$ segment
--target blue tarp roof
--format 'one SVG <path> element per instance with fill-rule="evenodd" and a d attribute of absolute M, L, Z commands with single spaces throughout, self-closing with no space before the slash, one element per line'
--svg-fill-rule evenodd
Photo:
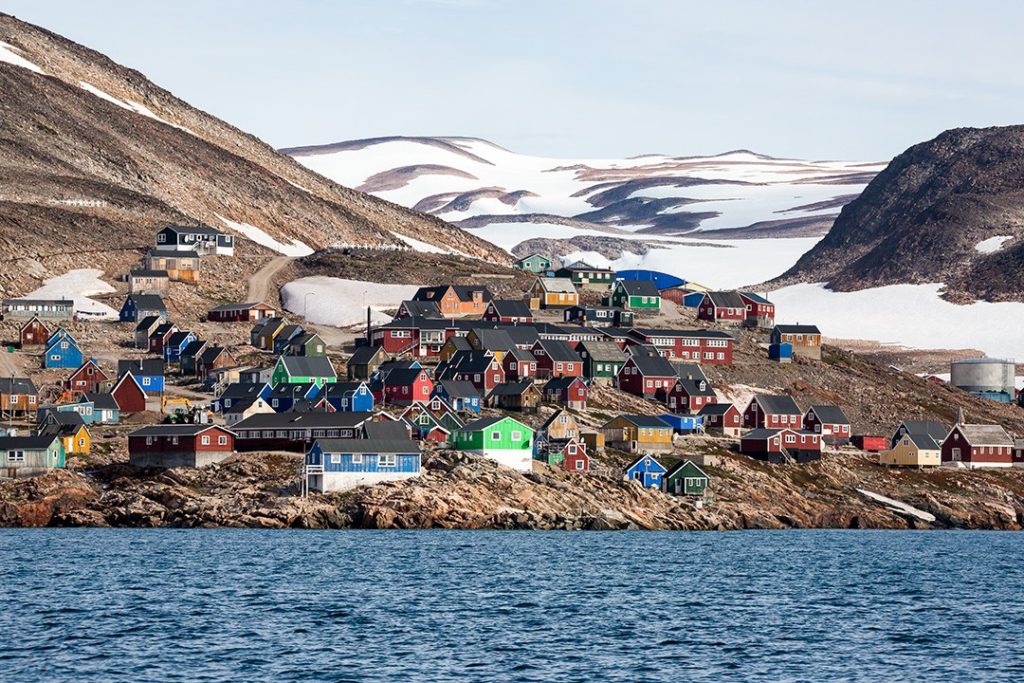
<path fill-rule="evenodd" d="M 624 280 L 649 280 L 654 282 L 656 288 L 660 290 L 678 287 L 686 284 L 685 280 L 676 276 L 662 272 L 642 269 L 616 271 L 616 278 Z"/>

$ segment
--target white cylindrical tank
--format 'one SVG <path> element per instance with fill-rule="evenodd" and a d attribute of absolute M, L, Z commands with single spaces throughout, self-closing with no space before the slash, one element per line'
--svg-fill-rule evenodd
<path fill-rule="evenodd" d="M 951 384 L 961 389 L 975 393 L 1005 393 L 1012 398 L 1015 390 L 1015 364 L 1013 360 L 985 358 L 977 359 L 951 361 Z"/>

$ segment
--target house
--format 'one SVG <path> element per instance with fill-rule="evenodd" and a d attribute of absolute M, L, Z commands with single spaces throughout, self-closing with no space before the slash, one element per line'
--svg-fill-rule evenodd
<path fill-rule="evenodd" d="M 442 444 L 447 444 L 451 436 L 451 430 L 442 423 L 439 417 L 429 410 L 426 404 L 415 404 L 405 409 L 400 418 L 409 427 L 415 440 L 432 442 Z M 459 421 L 459 428 L 465 425 Z M 440 399 L 435 398 L 431 400 L 440 402 Z"/>
<path fill-rule="evenodd" d="M 271 317 L 256 323 L 250 330 L 250 341 L 251 345 L 259 349 L 269 351 L 273 351 L 276 337 L 287 324 L 286 320 L 281 317 Z"/>
<path fill-rule="evenodd" d="M 454 435 L 454 449 L 488 458 L 506 467 L 525 472 L 532 471 L 533 431 L 526 425 L 510 417 L 494 417 L 479 419 L 466 425 Z"/>
<path fill-rule="evenodd" d="M 572 439 L 563 445 L 560 452 L 560 465 L 562 469 L 568 472 L 572 472 L 584 474 L 590 472 L 591 466 L 586 444 L 582 441 L 577 439 Z"/>
<path fill-rule="evenodd" d="M 313 383 L 319 386 L 337 381 L 337 375 L 331 362 L 326 356 L 281 356 L 274 367 L 270 384 L 276 386 L 282 383 Z"/>
<path fill-rule="evenodd" d="M 472 350 L 456 352 L 449 361 L 440 363 L 437 368 L 436 375 L 437 380 L 457 380 L 470 382 L 482 394 L 487 394 L 496 386 L 505 382 L 506 378 L 503 367 L 490 353 L 485 351 Z"/>
<path fill-rule="evenodd" d="M 254 415 L 273 413 L 277 411 L 271 407 L 268 402 L 259 396 L 242 399 L 233 402 L 231 406 L 223 410 L 222 413 L 226 424 L 230 427 L 245 419 Z"/>
<path fill-rule="evenodd" d="M 352 438 L 348 439 L 317 439 L 306 453 L 304 475 L 308 489 L 321 492 L 344 491 L 360 486 L 373 485 L 383 482 L 402 480 L 421 476 L 421 458 L 418 444 L 409 439 L 386 439 Z"/>
<path fill-rule="evenodd" d="M 193 342 L 197 340 L 196 335 L 190 331 L 177 331 L 169 335 L 163 345 L 162 354 L 163 358 L 166 363 L 173 363 L 179 361 L 184 350 Z"/>
<path fill-rule="evenodd" d="M 198 339 L 194 339 L 185 346 L 180 352 L 178 360 L 180 374 L 184 376 L 195 376 L 197 373 L 198 360 L 203 351 L 209 346 L 208 342 Z"/>
<path fill-rule="evenodd" d="M 120 415 L 143 412 L 147 409 L 147 395 L 131 371 L 127 371 L 119 377 L 110 393 L 118 407 Z"/>
<path fill-rule="evenodd" d="M 165 367 L 163 359 L 142 359 L 138 360 L 118 360 L 117 373 L 119 378 L 130 372 L 139 385 L 147 395 L 161 395 L 164 390 L 164 375 Z"/>
<path fill-rule="evenodd" d="M 166 270 L 153 270 L 143 268 L 130 270 L 127 277 L 128 287 L 128 292 L 134 294 L 154 294 L 161 295 L 166 294 L 169 290 L 169 276 Z"/>
<path fill-rule="evenodd" d="M 195 252 L 201 255 L 222 255 L 231 256 L 234 252 L 234 236 L 204 225 L 196 226 L 187 226 L 169 225 L 156 233 L 156 244 L 158 249 L 167 249 L 188 252 Z"/>
<path fill-rule="evenodd" d="M 671 451 L 673 446 L 673 428 L 663 420 L 657 417 L 640 415 L 620 415 L 605 423 L 599 430 L 604 434 L 606 444 L 616 448 L 633 453 L 650 453 Z"/>
<path fill-rule="evenodd" d="M 545 273 L 552 270 L 552 263 L 550 259 L 539 254 L 535 253 L 515 261 L 513 265 L 514 268 L 534 273 Z"/>
<path fill-rule="evenodd" d="M 664 357 L 660 355 L 654 355 L 634 354 L 629 357 L 621 368 L 617 378 L 618 385 L 621 390 L 644 398 L 654 398 L 659 391 L 664 392 L 668 390 L 678 382 L 679 378 L 673 365 Z"/>
<path fill-rule="evenodd" d="M 283 326 L 274 337 L 273 346 L 271 350 L 278 355 L 284 354 L 292 340 L 299 338 L 304 332 L 302 325 L 290 323 Z"/>
<path fill-rule="evenodd" d="M 233 355 L 225 348 L 221 346 L 210 345 L 206 345 L 202 350 L 195 358 L 195 363 L 194 372 L 198 377 L 205 378 L 215 371 L 221 369 L 229 368 L 235 366 L 237 362 Z"/>
<path fill-rule="evenodd" d="M 168 322 L 163 322 L 154 329 L 149 338 L 148 345 L 149 352 L 155 354 L 163 355 L 164 346 L 172 334 L 179 331 L 178 327 L 174 323 Z"/>
<path fill-rule="evenodd" d="M 746 319 L 746 305 L 737 291 L 711 291 L 706 292 L 698 308 L 698 319 L 726 325 L 743 325 Z"/>
<path fill-rule="evenodd" d="M 787 364 L 792 362 L 793 354 L 793 348 L 791 344 L 787 343 L 781 343 L 777 344 L 770 344 L 768 348 L 768 358 L 772 361 L 783 364 Z"/>
<path fill-rule="evenodd" d="M 468 315 L 481 315 L 484 311 L 487 304 L 493 297 L 485 286 L 449 285 L 430 287 L 421 287 L 413 297 L 413 301 L 432 301 L 437 303 L 443 317 L 447 318 Z"/>
<path fill-rule="evenodd" d="M 949 432 L 949 428 L 942 423 L 937 421 L 915 420 L 905 420 L 899 425 L 890 439 L 890 447 L 895 447 L 904 435 L 909 433 L 918 434 L 926 434 L 934 439 L 937 443 L 941 444 Z"/>
<path fill-rule="evenodd" d="M 794 461 L 801 463 L 821 459 L 821 440 L 819 434 L 790 428 L 757 428 L 742 434 L 740 442 L 740 452 L 756 459 L 778 464 Z"/>
<path fill-rule="evenodd" d="M 210 402 L 210 409 L 216 413 L 221 413 L 232 406 L 236 401 L 256 396 L 260 396 L 269 402 L 270 386 L 266 383 L 246 383 L 236 382 L 225 385 L 214 400 Z"/>
<path fill-rule="evenodd" d="M 79 399 L 80 403 L 91 405 L 91 420 L 87 420 L 87 422 L 98 424 L 116 424 L 120 422 L 121 409 L 112 393 L 87 393 Z M 59 410 L 63 406 L 58 406 Z"/>
<path fill-rule="evenodd" d="M 674 362 L 672 364 L 678 377 L 691 380 L 698 381 L 710 382 L 702 367 L 696 363 Z"/>
<path fill-rule="evenodd" d="M 772 329 L 775 325 L 775 305 L 765 297 L 752 292 L 739 291 L 739 295 L 745 307 L 746 313 L 744 325 L 748 327 L 766 329 Z"/>
<path fill-rule="evenodd" d="M 217 306 L 209 310 L 207 314 L 207 320 L 215 322 L 256 322 L 278 316 L 276 309 L 266 304 L 259 302 L 250 302 L 246 303 L 228 303 Z"/>
<path fill-rule="evenodd" d="M 662 477 L 662 491 L 676 495 L 701 496 L 705 493 L 710 481 L 708 475 L 699 467 L 690 460 L 683 460 L 669 469 Z"/>
<path fill-rule="evenodd" d="M 93 359 L 88 359 L 77 368 L 69 377 L 64 384 L 73 396 L 88 393 L 95 393 L 103 383 L 110 379 L 106 374 Z"/>
<path fill-rule="evenodd" d="M 573 410 L 585 411 L 589 392 L 587 384 L 579 377 L 556 377 L 548 381 L 544 386 L 542 392 L 544 401 L 559 404 Z"/>
<path fill-rule="evenodd" d="M 279 413 L 306 410 L 317 403 L 322 391 L 321 387 L 311 381 L 304 383 L 282 383 L 272 387 L 268 384 L 262 386 L 256 394 L 264 399 L 274 411 Z M 222 396 L 220 401 L 223 405 L 223 410 L 230 408 L 235 402 L 250 398 L 255 394 L 245 389 L 243 384 L 243 388 L 231 389 L 229 396 Z"/>
<path fill-rule="evenodd" d="M 536 359 L 530 352 L 517 348 L 513 348 L 505 354 L 502 360 L 502 365 L 505 372 L 506 379 L 510 381 L 517 380 L 533 380 L 537 377 L 538 367 L 538 363 Z"/>
<path fill-rule="evenodd" d="M 628 328 L 632 326 L 634 321 L 634 313 L 618 307 L 608 306 L 590 306 L 576 305 L 566 309 L 563 314 L 564 321 L 592 327 L 623 327 Z"/>
<path fill-rule="evenodd" d="M 617 280 L 607 298 L 608 305 L 633 311 L 646 312 L 656 312 L 660 310 L 661 302 L 661 296 L 653 282 L 649 280 Z"/>
<path fill-rule="evenodd" d="M 582 261 L 576 261 L 555 271 L 554 276 L 560 278 L 569 278 L 575 286 L 591 289 L 606 290 L 612 285 L 615 279 L 615 271 L 608 268 L 599 268 Z"/>
<path fill-rule="evenodd" d="M 150 346 L 150 340 L 158 327 L 165 323 L 164 319 L 160 316 L 153 315 L 144 317 L 137 323 L 134 333 L 134 344 L 136 348 L 149 350 Z"/>
<path fill-rule="evenodd" d="M 73 299 L 61 299 L 57 300 L 43 299 L 16 298 L 4 300 L 2 305 L 4 318 L 19 319 L 25 319 L 38 318 L 42 320 L 72 320 L 75 314 L 74 303 Z"/>
<path fill-rule="evenodd" d="M 942 463 L 942 445 L 931 434 L 924 432 L 903 432 L 894 440 L 889 449 L 878 452 L 878 463 L 885 466 L 924 467 L 939 467 Z"/>
<path fill-rule="evenodd" d="M 581 432 L 579 424 L 574 416 L 566 410 L 558 408 L 542 425 L 537 432 L 537 441 L 545 445 L 554 444 L 562 444 L 581 438 Z"/>
<path fill-rule="evenodd" d="M 750 401 L 743 414 L 743 427 L 750 429 L 761 428 L 770 430 L 788 428 L 795 430 L 801 429 L 803 422 L 803 413 L 792 398 L 787 395 L 755 395 Z"/>
<path fill-rule="evenodd" d="M 234 453 L 235 432 L 225 427 L 217 425 L 161 425 L 147 426 L 132 432 L 128 436 L 129 462 L 136 467 L 157 467 L 162 468 L 185 467 L 201 467 L 222 461 Z"/>
<path fill-rule="evenodd" d="M 438 352 L 438 359 L 443 362 L 448 361 L 459 351 L 469 351 L 473 349 L 466 337 L 462 336 L 452 336 L 447 339 Z"/>
<path fill-rule="evenodd" d="M 997 425 L 965 424 L 962 411 L 956 423 L 941 443 L 942 465 L 970 469 L 1012 467 L 1015 442 L 1002 426 Z"/>
<path fill-rule="evenodd" d="M 537 363 L 536 376 L 540 379 L 546 379 L 558 377 L 583 377 L 583 362 L 577 353 L 567 342 L 553 339 L 536 341 L 530 350 Z"/>
<path fill-rule="evenodd" d="M 302 332 L 289 340 L 283 351 L 284 355 L 300 356 L 322 356 L 326 355 L 326 344 L 319 334 L 310 332 Z"/>
<path fill-rule="evenodd" d="M 833 405 L 812 405 L 803 416 L 803 430 L 820 434 L 824 443 L 835 445 L 849 444 L 852 435 L 850 422 L 840 407 Z"/>
<path fill-rule="evenodd" d="M 41 409 L 37 416 L 37 434 L 44 436 L 54 436 L 60 439 L 66 455 L 80 454 L 87 455 L 91 448 L 91 435 L 82 415 L 75 411 L 60 411 L 52 409 Z"/>
<path fill-rule="evenodd" d="M 430 401 L 425 404 L 417 404 L 406 411 L 407 414 L 411 409 L 422 409 L 428 412 L 437 420 L 438 424 L 447 431 L 446 441 L 450 440 L 451 434 L 465 426 L 465 422 L 445 399 L 436 395 L 431 397 Z"/>
<path fill-rule="evenodd" d="M 138 322 L 149 316 L 158 316 L 166 318 L 168 314 L 167 309 L 160 295 L 154 294 L 129 294 L 126 298 L 119 313 L 119 319 L 123 322 Z"/>
<path fill-rule="evenodd" d="M 667 470 L 663 465 L 650 455 L 644 454 L 639 457 L 627 466 L 624 473 L 624 479 L 628 481 L 638 481 L 645 488 L 661 488 L 662 479 Z"/>
<path fill-rule="evenodd" d="M 581 430 L 580 437 L 586 445 L 588 449 L 588 453 L 603 453 L 605 449 L 605 436 L 602 432 L 595 430 Z"/>
<path fill-rule="evenodd" d="M 444 319 L 437 301 L 420 301 L 406 300 L 401 302 L 394 318 L 411 318 Z"/>
<path fill-rule="evenodd" d="M 487 394 L 486 401 L 488 406 L 505 410 L 529 413 L 535 413 L 543 399 L 540 391 L 533 382 L 529 381 L 508 382 L 497 385 Z"/>
<path fill-rule="evenodd" d="M 38 435 L 36 436 L 0 436 L 0 476 L 7 477 L 30 476 L 45 473 L 48 469 L 65 467 L 66 457 L 61 441 L 53 435 Z"/>
<path fill-rule="evenodd" d="M 711 434 L 717 434 L 728 437 L 738 438 L 743 432 L 742 415 L 732 403 L 714 403 L 706 405 L 698 412 L 698 416 L 702 418 L 705 432 Z"/>
<path fill-rule="evenodd" d="M 364 381 L 352 381 L 350 382 L 339 382 L 326 385 L 320 394 L 321 399 L 326 401 L 337 411 L 360 412 L 373 412 L 375 405 L 375 400 L 372 392 Z"/>
<path fill-rule="evenodd" d="M 490 322 L 509 324 L 533 324 L 534 316 L 527 302 L 521 300 L 499 299 L 492 299 L 487 306 L 481 319 Z"/>
<path fill-rule="evenodd" d="M 627 345 L 646 344 L 654 346 L 666 357 L 673 360 L 691 361 L 709 365 L 730 365 L 732 361 L 734 340 L 732 336 L 721 330 L 685 330 L 654 328 L 633 328 L 621 336 L 615 337 Z M 606 335 L 613 331 L 603 330 Z"/>
<path fill-rule="evenodd" d="M 703 431 L 703 418 L 696 415 L 689 414 L 663 413 L 658 415 L 659 418 L 671 426 L 674 434 L 691 434 Z"/>
<path fill-rule="evenodd" d="M 434 388 L 434 384 L 427 371 L 421 368 L 396 369 L 387 373 L 374 397 L 387 404 L 407 406 L 417 402 L 425 402 L 429 400 Z"/>
<path fill-rule="evenodd" d="M 280 450 L 305 452 L 317 438 L 361 438 L 363 425 L 374 418 L 372 413 L 336 412 L 288 412 L 284 413 L 259 414 L 249 417 L 234 425 L 233 430 L 236 435 L 235 448 L 241 452 Z"/>
<path fill-rule="evenodd" d="M 71 334 L 60 328 L 51 337 L 47 343 L 47 347 L 43 355 L 43 367 L 53 369 L 70 369 L 79 367 L 83 362 L 83 355 L 78 343 Z"/>
<path fill-rule="evenodd" d="M 789 343 L 792 347 L 794 355 L 821 360 L 821 333 L 818 327 L 814 325 L 798 325 L 777 325 L 773 328 L 770 339 L 772 344 Z"/>
<path fill-rule="evenodd" d="M 671 412 L 683 414 L 698 414 L 704 406 L 717 403 L 717 396 L 710 383 L 702 379 L 695 380 L 679 378 L 668 388 L 656 392 L 656 396 L 665 403 Z"/>
<path fill-rule="evenodd" d="M 19 417 L 35 413 L 39 403 L 38 391 L 34 383 L 29 378 L 9 377 L 0 377 L 0 417 L 6 418 Z"/>
<path fill-rule="evenodd" d="M 471 348 L 490 352 L 501 363 L 505 353 L 517 347 L 511 336 L 505 330 L 486 328 L 474 328 L 467 334 L 466 339 L 470 344 Z"/>
<path fill-rule="evenodd" d="M 576 350 L 583 364 L 583 376 L 594 382 L 609 384 L 615 380 L 628 359 L 627 355 L 612 341 L 584 341 L 579 344 Z"/>
<path fill-rule="evenodd" d="M 379 346 L 362 346 L 357 348 L 347 363 L 347 377 L 349 381 L 360 380 L 365 381 L 369 379 L 380 365 L 389 357 Z"/>
<path fill-rule="evenodd" d="M 19 329 L 19 344 L 22 349 L 26 348 L 44 345 L 48 340 L 50 336 L 48 329 L 37 316 L 33 316 Z"/>
<path fill-rule="evenodd" d="M 470 381 L 450 380 L 440 380 L 435 384 L 434 395 L 443 399 L 455 412 L 479 414 L 481 407 L 481 396 L 479 391 Z"/>
<path fill-rule="evenodd" d="M 560 309 L 579 305 L 578 294 L 571 280 L 567 278 L 553 278 L 541 277 L 536 279 L 528 293 L 531 301 L 536 301 L 536 305 L 531 304 L 533 308 L 553 309 Z"/>

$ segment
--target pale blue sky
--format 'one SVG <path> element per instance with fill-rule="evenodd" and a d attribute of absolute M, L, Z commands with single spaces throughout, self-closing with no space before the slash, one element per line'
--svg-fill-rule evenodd
<path fill-rule="evenodd" d="M 948 127 L 1010 124 L 1024 121 L 1023 2 L 866 1 L 847 2 L 532 0 L 294 0 L 278 2 L 231 0 L 0 0 L 0 9 L 67 36 L 138 70 L 187 101 L 281 147 L 384 135 L 464 135 L 484 137 L 517 151 L 556 156 L 628 156 L 642 153 L 699 154 L 746 148 L 776 156 L 884 160 Z"/>

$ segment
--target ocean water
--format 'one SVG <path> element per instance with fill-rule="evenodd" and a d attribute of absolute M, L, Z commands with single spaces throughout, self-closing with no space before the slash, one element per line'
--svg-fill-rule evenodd
<path fill-rule="evenodd" d="M 659 681 L 1024 681 L 1024 535 L 986 532 L 799 531 L 719 533 L 454 532 L 443 531 L 65 530 L 0 530 L 0 681 L 17 681 Z"/>

